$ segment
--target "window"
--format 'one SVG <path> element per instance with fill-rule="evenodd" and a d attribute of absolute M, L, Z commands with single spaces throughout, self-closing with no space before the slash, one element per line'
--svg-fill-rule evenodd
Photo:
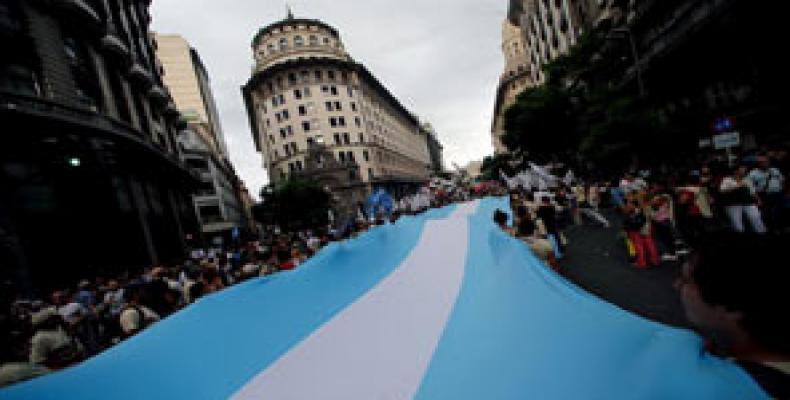
<path fill-rule="evenodd" d="M 349 161 L 350 162 L 355 162 L 355 160 L 354 153 L 352 151 L 348 151 L 347 154 L 347 158 Z"/>
<path fill-rule="evenodd" d="M 309 45 L 312 46 L 318 46 L 319 42 L 317 37 L 314 35 L 310 35 L 309 38 Z"/>
<path fill-rule="evenodd" d="M 267 49 L 268 47 L 269 53 L 270 53 L 274 52 L 276 49 L 275 45 L 273 44 L 268 44 Z"/>
<path fill-rule="evenodd" d="M 286 104 L 284 95 L 282 94 L 280 94 L 279 97 L 279 104 L 282 105 Z"/>
<path fill-rule="evenodd" d="M 298 108 L 298 112 L 300 116 L 305 116 L 307 113 L 306 107 L 304 105 L 300 105 Z"/>
<path fill-rule="evenodd" d="M 295 89 L 297 90 L 294 90 L 294 96 L 297 100 L 302 99 L 302 93 L 299 89 Z"/>
<path fill-rule="evenodd" d="M 296 161 L 296 166 L 298 171 L 302 171 L 303 169 L 303 165 L 300 159 Z"/>
<path fill-rule="evenodd" d="M 323 44 L 326 45 L 330 45 L 330 39 L 326 37 L 324 37 L 323 40 Z"/>
<path fill-rule="evenodd" d="M 348 80 L 348 74 L 345 72 L 341 72 L 341 79 L 344 83 L 345 82 Z"/>
<path fill-rule="evenodd" d="M 359 134 L 359 141 L 360 143 L 364 143 L 364 135 L 361 131 Z"/>
<path fill-rule="evenodd" d="M 330 90 L 331 95 L 335 96 L 338 95 L 338 91 L 336 87 L 331 85 Z"/>
<path fill-rule="evenodd" d="M 321 87 L 322 94 L 323 93 L 328 93 L 329 91 L 329 87 L 325 85 Z"/>
<path fill-rule="evenodd" d="M 296 143 L 297 142 L 291 142 L 290 144 L 292 151 L 294 154 L 298 152 L 298 147 Z"/>
<path fill-rule="evenodd" d="M 372 168 L 368 168 L 368 177 L 369 179 L 373 179 L 374 177 L 373 169 Z"/>
<path fill-rule="evenodd" d="M 316 81 L 322 81 L 322 72 L 320 70 L 316 70 L 315 73 L 315 77 Z"/>
<path fill-rule="evenodd" d="M 289 72 L 288 77 L 289 84 L 293 85 L 297 83 L 297 81 L 296 74 L 292 73 L 290 73 Z"/>
<path fill-rule="evenodd" d="M 285 128 L 281 128 L 280 130 L 280 134 L 281 138 L 285 139 L 287 136 L 287 132 Z"/>
<path fill-rule="evenodd" d="M 327 71 L 327 76 L 329 80 L 333 80 L 334 81 L 336 76 L 334 71 Z"/>
<path fill-rule="evenodd" d="M 272 101 L 272 103 L 273 107 L 277 107 L 279 104 L 279 100 L 277 96 L 274 96 L 271 101 Z"/>
<path fill-rule="evenodd" d="M 344 144 L 349 145 L 350 143 L 350 138 L 348 133 L 343 133 L 343 140 Z"/>
<path fill-rule="evenodd" d="M 303 89 L 303 93 L 304 97 L 308 98 L 311 97 L 311 92 L 309 87 L 306 87 Z"/>
<path fill-rule="evenodd" d="M 339 117 L 338 120 L 338 124 L 343 127 L 346 126 L 345 119 L 344 117 Z"/>
<path fill-rule="evenodd" d="M 274 143 L 275 141 L 274 137 L 273 135 L 269 135 L 269 139 L 270 143 Z"/>
<path fill-rule="evenodd" d="M 290 125 L 285 128 L 288 135 L 288 136 L 292 136 L 293 134 L 293 130 L 291 126 Z"/>
<path fill-rule="evenodd" d="M 266 127 L 269 128 L 271 124 L 270 125 L 270 120 L 268 119 L 266 119 Z"/>
<path fill-rule="evenodd" d="M 341 144 L 340 135 L 336 133 L 334 135 L 334 140 L 336 145 L 340 145 Z"/>
<path fill-rule="evenodd" d="M 304 132 L 309 132 L 311 129 L 310 123 L 308 122 L 302 122 L 302 125 Z"/>
<path fill-rule="evenodd" d="M 355 123 L 356 127 L 361 127 L 361 121 L 359 117 L 355 117 Z"/>
<path fill-rule="evenodd" d="M 335 117 L 331 117 L 329 120 L 331 128 L 332 127 L 336 127 L 338 124 L 337 119 Z"/>
<path fill-rule="evenodd" d="M 364 150 L 363 153 L 364 160 L 367 162 L 368 160 L 369 162 L 369 152 L 366 150 Z M 369 174 L 372 175 L 372 170 L 368 170 L 370 171 Z"/>
<path fill-rule="evenodd" d="M 357 108 L 355 102 L 351 102 L 350 104 L 352 111 L 356 112 L 357 110 Z"/>
<path fill-rule="evenodd" d="M 279 112 L 275 114 L 275 118 L 278 123 L 282 122 L 282 117 L 280 113 Z"/>
<path fill-rule="evenodd" d="M 290 146 L 289 148 L 288 144 L 284 144 L 283 147 L 284 151 L 286 156 L 290 156 L 291 155 L 290 150 Z"/>
<path fill-rule="evenodd" d="M 296 36 L 294 39 L 294 43 L 296 47 L 302 47 L 304 44 L 303 38 L 300 36 Z"/>
<path fill-rule="evenodd" d="M 335 109 L 338 111 L 342 111 L 342 107 L 340 102 L 338 101 L 336 101 L 335 104 Z"/>
<path fill-rule="evenodd" d="M 279 42 L 280 51 L 281 50 L 287 50 L 289 46 L 288 47 L 288 42 L 287 38 L 281 38 Z"/>
<path fill-rule="evenodd" d="M 288 110 L 282 110 L 282 119 L 284 120 L 288 120 L 290 118 Z"/>
<path fill-rule="evenodd" d="M 349 97 L 353 97 L 353 89 L 350 87 L 347 88 L 348 95 Z"/>
<path fill-rule="evenodd" d="M 332 102 L 325 102 L 325 104 L 326 110 L 330 112 L 333 111 Z"/>
<path fill-rule="evenodd" d="M 309 81 L 309 71 L 305 70 L 301 70 L 303 71 L 300 71 L 300 78 L 303 83 L 308 83 Z"/>

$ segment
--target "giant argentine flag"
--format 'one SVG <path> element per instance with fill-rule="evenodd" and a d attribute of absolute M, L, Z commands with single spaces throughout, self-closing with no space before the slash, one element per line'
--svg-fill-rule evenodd
<path fill-rule="evenodd" d="M 700 338 L 691 332 L 647 321 L 585 293 L 544 267 L 522 243 L 504 234 L 490 222 L 495 208 L 507 209 L 506 199 L 488 199 L 430 212 L 375 229 L 355 240 L 331 245 L 295 271 L 255 280 L 206 298 L 131 339 L 74 368 L 1 390 L 0 399 L 343 399 L 737 399 L 759 399 L 767 396 L 743 371 L 730 362 L 704 354 Z"/>

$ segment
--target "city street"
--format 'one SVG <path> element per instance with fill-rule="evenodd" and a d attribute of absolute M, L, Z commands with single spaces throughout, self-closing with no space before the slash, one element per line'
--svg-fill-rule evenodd
<path fill-rule="evenodd" d="M 586 290 L 620 307 L 655 321 L 677 326 L 689 326 L 684 315 L 677 291 L 673 286 L 675 280 L 680 271 L 680 263 L 665 263 L 659 268 L 652 268 L 644 270 L 637 269 L 628 262 L 627 253 L 622 237 L 621 220 L 612 212 L 605 212 L 606 217 L 613 223 L 611 229 L 592 225 L 572 226 L 567 229 L 566 234 L 570 242 L 563 263 L 563 272 L 566 277 Z"/>

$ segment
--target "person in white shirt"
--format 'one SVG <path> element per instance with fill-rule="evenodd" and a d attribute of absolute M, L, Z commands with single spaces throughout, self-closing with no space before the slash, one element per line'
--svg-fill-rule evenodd
<path fill-rule="evenodd" d="M 734 231 L 743 233 L 745 229 L 743 220 L 745 216 L 754 232 L 762 234 L 766 232 L 766 228 L 763 222 L 759 208 L 757 206 L 757 200 L 756 193 L 750 180 L 746 178 L 746 167 L 741 166 L 734 168 L 733 173 L 723 179 L 719 188 L 723 204 Z"/>
<path fill-rule="evenodd" d="M 159 321 L 161 317 L 152 310 L 140 304 L 140 293 L 142 289 L 142 285 L 137 285 L 133 284 L 126 287 L 124 293 L 127 304 L 123 311 L 120 313 L 119 320 L 123 336 L 128 338 L 138 333 L 153 323 Z"/>
<path fill-rule="evenodd" d="M 762 204 L 761 205 L 766 217 L 766 221 L 773 227 L 778 223 L 781 215 L 785 178 L 779 169 L 771 167 L 769 159 L 763 155 L 757 158 L 757 167 L 750 172 L 747 178 L 751 183 Z"/>

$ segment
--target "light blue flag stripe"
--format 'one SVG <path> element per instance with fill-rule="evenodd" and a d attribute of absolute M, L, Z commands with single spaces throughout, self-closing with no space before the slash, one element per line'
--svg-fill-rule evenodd
<path fill-rule="evenodd" d="M 196 304 L 153 326 L 144 332 L 76 367 L 8 388 L 0 390 L 0 399 L 85 399 L 226 399 L 250 379 L 393 271 L 409 253 L 420 237 L 426 220 L 446 217 L 456 207 L 452 206 L 428 212 L 418 217 L 405 217 L 395 225 L 378 227 L 354 240 L 330 245 L 315 257 L 296 270 L 249 282 L 202 299 Z"/>
<path fill-rule="evenodd" d="M 689 331 L 669 327 L 640 318 L 588 294 L 557 275 L 542 264 L 523 243 L 506 235 L 492 223 L 491 216 L 496 208 L 510 210 L 506 199 L 485 200 L 470 221 L 470 243 L 465 280 L 452 314 L 416 397 L 420 399 L 729 399 L 750 399 L 767 398 L 747 374 L 733 364 L 704 354 L 700 338 Z"/>

